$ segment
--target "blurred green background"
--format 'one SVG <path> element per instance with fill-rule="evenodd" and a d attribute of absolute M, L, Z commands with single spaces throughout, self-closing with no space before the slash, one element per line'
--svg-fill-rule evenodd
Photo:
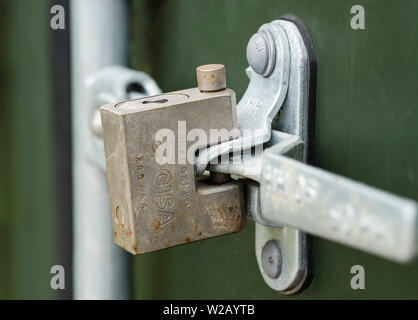
<path fill-rule="evenodd" d="M 57 249 L 55 245 L 57 236 L 54 231 L 56 220 L 56 197 L 53 186 L 53 150 L 51 88 L 49 55 L 50 56 L 48 39 L 49 9 L 46 1 L 10 1 L 0 0 L 0 41 L 1 51 L 0 55 L 1 81 L 0 91 L 1 99 L 0 135 L 1 147 L 0 167 L 1 172 L 0 191 L 0 298 L 54 298 L 54 293 L 49 287 L 50 267 L 57 263 Z"/>
<path fill-rule="evenodd" d="M 301 0 L 194 0 L 148 1 L 132 0 L 131 5 L 131 63 L 133 68 L 148 72 L 165 92 L 196 86 L 194 67 L 208 63 L 222 63 L 226 65 L 228 86 L 236 90 L 238 99 L 242 96 L 248 82 L 244 70 L 247 65 L 245 53 L 248 40 L 260 25 L 290 12 L 303 20 L 311 33 L 318 54 L 318 83 L 315 131 L 314 165 L 418 201 L 418 60 L 418 2 L 414 0 L 395 1 L 391 0 L 321 0 L 317 1 Z M 60 70 L 68 70 L 68 59 L 65 47 L 67 34 L 52 32 L 49 27 L 50 6 L 61 1 L 37 0 L 0 0 L 0 95 L 1 99 L 0 136 L 0 299 L 28 299 L 71 298 L 71 261 L 70 180 L 61 155 L 69 156 L 68 129 L 69 100 L 64 78 L 60 79 Z M 254 225 L 250 222 L 246 230 L 238 234 L 170 249 L 133 258 L 134 298 L 193 299 L 197 298 L 222 299 L 278 299 L 282 297 L 267 287 L 258 270 L 254 250 Z M 298 295 L 285 299 L 386 298 L 418 298 L 418 265 L 399 265 L 325 240 L 314 238 L 315 276 L 310 287 Z M 66 267 L 67 291 L 50 290 L 50 266 L 60 263 Z M 366 272 L 366 290 L 352 290 L 350 286 L 350 268 L 356 264 L 364 265 Z M 350 29 L 350 7 L 356 4 L 364 5 L 366 12 L 366 30 Z"/>

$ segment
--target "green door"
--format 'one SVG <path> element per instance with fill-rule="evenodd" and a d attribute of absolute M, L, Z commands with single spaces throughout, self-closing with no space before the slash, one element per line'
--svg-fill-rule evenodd
<path fill-rule="evenodd" d="M 318 76 L 313 165 L 399 195 L 418 200 L 418 94 L 417 85 L 418 63 L 416 56 L 418 49 L 418 3 L 414 0 L 395 1 L 391 0 L 347 1 L 323 0 L 319 1 L 227 0 L 206 1 L 188 0 L 166 1 L 133 1 L 132 65 L 135 69 L 147 72 L 156 80 L 165 93 L 195 86 L 195 67 L 206 63 L 221 63 L 226 65 L 228 86 L 236 91 L 238 101 L 249 83 L 244 71 L 247 66 L 246 47 L 250 37 L 260 26 L 285 14 L 293 14 L 303 21 L 311 33 L 318 57 Z M 255 259 L 254 224 L 250 221 L 246 229 L 241 233 L 134 257 L 135 298 L 172 299 L 284 299 L 264 283 Z M 418 265 L 401 265 L 316 237 L 313 244 L 314 276 L 310 285 L 302 293 L 289 297 L 293 299 L 380 298 L 418 298 Z M 353 290 L 349 284 L 353 276 L 350 272 L 353 265 L 362 265 L 365 270 L 365 290 Z M 353 5 L 362 5 L 365 10 L 365 29 L 352 29 L 350 22 L 354 15 L 350 11 Z"/>
<path fill-rule="evenodd" d="M 245 74 L 247 41 L 260 26 L 286 14 L 293 14 L 303 21 L 311 33 L 318 57 L 318 76 L 313 165 L 399 195 L 418 200 L 418 19 L 418 2 L 414 0 L 211 0 L 131 0 L 131 64 L 134 69 L 148 72 L 165 92 L 195 87 L 195 67 L 206 63 L 220 63 L 226 65 L 228 86 L 236 91 L 238 101 L 249 83 Z M 55 89 L 62 82 L 57 80 L 57 74 L 69 73 L 69 59 L 65 49 L 51 48 L 51 36 L 63 42 L 62 33 L 52 33 L 49 23 L 51 4 L 61 3 L 67 6 L 68 2 L 63 0 L 0 0 L 0 53 L 2 113 L 0 119 L 0 298 L 71 298 L 71 241 L 70 124 L 64 120 L 70 118 L 69 87 L 62 93 Z M 309 286 L 298 295 L 282 296 L 268 287 L 261 276 L 255 257 L 254 224 L 250 220 L 246 229 L 240 233 L 133 257 L 133 271 L 134 297 L 140 299 L 334 299 L 418 298 L 418 264 L 401 265 L 317 237 L 313 238 L 314 275 Z M 50 285 L 50 267 L 62 263 L 67 271 L 67 291 L 52 291 Z M 350 285 L 353 265 L 362 265 L 365 270 L 365 290 L 353 290 Z M 350 11 L 355 4 L 365 8 L 365 29 L 352 29 L 350 22 L 354 15 Z M 60 62 L 53 65 L 53 51 Z M 63 140 L 57 133 L 57 128 L 66 135 Z"/>

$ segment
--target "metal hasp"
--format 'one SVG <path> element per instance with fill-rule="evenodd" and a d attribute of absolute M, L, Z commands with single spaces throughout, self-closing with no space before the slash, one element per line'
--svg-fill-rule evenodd
<path fill-rule="evenodd" d="M 246 199 L 248 216 L 256 221 L 256 256 L 263 278 L 270 287 L 285 294 L 296 292 L 301 288 L 307 276 L 308 260 L 307 243 L 305 234 L 299 230 L 285 225 L 276 219 L 266 219 L 263 214 L 264 202 L 260 202 L 260 184 L 263 185 L 264 173 L 263 155 L 269 147 L 276 146 L 283 153 L 305 162 L 307 158 L 309 111 L 310 94 L 315 94 L 310 84 L 310 77 L 315 70 L 310 63 L 310 52 L 298 28 L 294 23 L 283 20 L 276 20 L 261 27 L 248 43 L 247 56 L 250 66 L 247 70 L 250 80 L 248 88 L 237 106 L 237 113 L 241 134 L 241 144 L 236 144 L 243 149 L 255 148 L 255 154 L 240 161 L 231 160 L 228 164 L 209 164 L 206 169 L 216 172 L 232 174 L 251 179 L 246 183 Z M 206 153 L 201 152 L 197 170 L 204 170 L 206 166 L 203 155 L 210 160 L 225 152 L 236 152 L 234 141 L 209 148 Z M 277 271 L 271 273 L 271 267 Z"/>
<path fill-rule="evenodd" d="M 236 163 L 209 165 L 207 169 L 217 172 L 234 174 L 251 179 L 246 186 L 247 213 L 256 223 L 256 256 L 263 277 L 269 286 L 285 294 L 296 292 L 302 287 L 306 277 L 308 264 L 306 236 L 302 231 L 370 252 L 398 262 L 406 262 L 415 257 L 417 250 L 417 203 L 305 164 L 307 158 L 312 107 L 315 100 L 315 88 L 316 64 L 313 46 L 306 28 L 296 17 L 287 16 L 261 27 L 257 34 L 250 39 L 247 52 L 250 69 L 246 69 L 252 80 L 243 98 L 237 106 L 240 129 L 250 128 L 255 124 L 257 117 L 249 117 L 248 109 L 252 109 L 253 114 L 265 114 L 266 110 L 271 111 L 264 125 L 269 126 L 271 117 L 277 114 L 272 123 L 271 139 L 263 145 L 264 151 L 251 159 Z M 278 97 L 278 92 L 259 88 L 275 88 L 265 84 L 278 78 L 272 78 L 276 67 L 289 76 L 280 79 L 280 95 L 285 95 L 282 106 L 279 98 L 274 106 L 262 104 L 268 96 Z M 280 58 L 287 54 L 286 45 L 288 45 L 289 58 Z M 265 137 L 270 135 L 265 130 Z"/>
<path fill-rule="evenodd" d="M 302 162 L 306 162 L 308 155 L 308 142 L 309 107 L 314 107 L 310 103 L 309 95 L 314 95 L 314 88 L 310 87 L 310 76 L 316 71 L 310 63 L 309 51 L 300 30 L 294 23 L 280 19 L 270 23 L 274 43 L 283 42 L 289 46 L 289 55 L 288 64 L 282 67 L 288 69 L 288 78 L 283 79 L 282 84 L 288 86 L 283 105 L 279 106 L 272 123 L 272 128 L 281 132 L 274 131 L 267 147 L 275 144 L 281 153 L 291 156 Z M 302 231 L 283 224 L 280 219 L 270 219 L 264 213 L 266 202 L 261 196 L 258 215 L 263 223 L 256 223 L 255 240 L 257 261 L 263 278 L 270 287 L 284 294 L 289 294 L 299 291 L 306 279 L 308 271 L 308 249 L 306 236 Z M 252 191 L 262 196 L 264 191 L 264 177 L 265 155 L 262 156 L 262 173 L 260 181 L 260 192 L 253 187 L 249 187 L 248 192 Z M 275 266 L 276 256 L 280 257 L 280 271 L 273 275 L 268 267 Z M 250 54 L 258 52 L 247 49 L 247 56 L 251 67 L 253 65 Z M 248 47 L 253 46 L 257 48 L 258 43 L 254 41 L 254 36 L 250 40 Z M 280 33 L 274 32 L 275 29 L 282 30 Z M 258 81 L 254 78 L 253 74 L 251 81 Z M 280 215 L 280 211 L 275 211 L 276 215 Z M 250 197 L 257 201 L 257 197 Z M 275 52 L 280 55 L 280 50 Z"/>
<path fill-rule="evenodd" d="M 305 143 L 301 153 L 298 149 L 302 147 L 295 140 L 293 153 L 289 147 L 290 139 L 278 135 L 272 139 L 263 154 L 262 170 L 257 180 L 260 184 L 260 211 L 256 217 L 260 223 L 270 225 L 284 225 L 294 227 L 314 235 L 339 242 L 398 262 L 407 262 L 413 259 L 417 252 L 418 209 L 417 202 L 387 193 L 358 182 L 336 175 L 303 163 L 307 153 L 306 147 L 308 142 L 308 116 L 312 110 L 308 110 L 311 91 L 309 84 L 312 70 L 309 66 L 307 55 L 310 41 L 301 41 L 307 34 L 301 22 L 293 17 L 286 17 L 287 21 L 277 21 L 285 30 L 291 47 L 298 43 L 293 52 L 291 48 L 290 81 L 287 96 L 279 115 L 272 124 L 274 128 L 298 137 Z M 266 227 L 257 226 L 256 242 L 260 238 L 259 231 L 264 235 L 267 231 Z M 265 240 L 256 243 L 258 257 Z M 271 285 L 278 284 L 267 278 L 267 282 Z"/>

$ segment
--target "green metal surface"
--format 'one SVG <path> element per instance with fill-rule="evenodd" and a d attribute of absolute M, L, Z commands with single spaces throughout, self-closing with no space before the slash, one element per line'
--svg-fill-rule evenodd
<path fill-rule="evenodd" d="M 245 54 L 247 41 L 260 25 L 289 12 L 304 20 L 312 35 L 318 54 L 318 87 L 314 165 L 394 193 L 418 200 L 418 94 L 417 85 L 418 63 L 416 56 L 418 49 L 418 1 L 370 0 L 366 1 L 324 0 L 256 0 L 192 0 L 150 1 L 132 0 L 132 65 L 151 74 L 165 92 L 196 86 L 194 67 L 208 63 L 224 63 L 227 69 L 228 86 L 236 91 L 239 100 L 248 84 L 244 71 L 247 65 Z M 0 126 L 0 298 L 57 298 L 60 294 L 50 289 L 50 266 L 58 264 L 55 226 L 57 217 L 52 158 L 54 153 L 51 117 L 49 42 L 49 0 L 0 0 L 0 97 L 2 102 Z M 241 233 L 134 257 L 135 298 L 176 299 L 228 298 L 237 299 L 279 299 L 284 298 L 267 287 L 259 273 L 254 250 L 254 224 L 249 222 L 247 228 Z M 325 240 L 314 238 L 315 276 L 310 286 L 300 294 L 286 299 L 355 298 L 418 298 L 418 265 L 399 265 Z M 351 30 L 350 25 L 350 7 L 355 4 L 363 4 L 366 11 L 366 30 Z M 351 265 L 362 264 L 366 271 L 366 289 L 354 291 L 350 288 Z"/>
<path fill-rule="evenodd" d="M 258 1 L 228 0 L 205 1 L 187 0 L 159 1 L 137 1 L 133 2 L 132 64 L 137 69 L 149 72 L 165 92 L 196 86 L 195 66 L 209 63 L 221 63 L 226 65 L 228 87 L 235 89 L 239 100 L 249 83 L 244 72 L 247 65 L 245 52 L 248 40 L 261 24 L 271 21 L 284 14 L 294 14 L 303 20 L 311 33 L 318 54 L 318 79 L 314 165 L 391 192 L 418 200 L 418 92 L 417 88 L 418 60 L 416 56 L 418 49 L 418 2 L 414 0 L 395 1 L 383 0 L 356 1 L 332 0 L 311 1 L 307 0 Z M 284 298 L 267 287 L 258 270 L 254 249 L 254 224 L 250 222 L 245 230 L 238 234 L 178 247 L 134 258 L 136 298 L 175 299 L 225 299 L 277 299 Z M 399 265 L 325 240 L 314 238 L 315 276 L 307 290 L 289 299 L 388 298 L 418 298 L 418 265 Z M 350 26 L 350 7 L 356 4 L 364 5 L 366 13 L 366 30 L 352 30 Z M 350 268 L 358 264 L 363 265 L 366 272 L 366 290 L 352 290 L 350 286 Z"/>
<path fill-rule="evenodd" d="M 0 92 L 1 97 L 0 138 L 1 145 L 0 156 L 1 161 L 0 200 L 0 299 L 39 299 L 52 298 L 56 296 L 50 285 L 50 267 L 58 262 L 54 260 L 55 254 L 54 227 L 55 219 L 53 190 L 51 182 L 52 168 L 52 136 L 50 115 L 51 107 L 49 96 L 49 55 L 47 37 L 49 30 L 49 9 L 46 1 L 2 0 L 0 4 L 1 87 Z"/>

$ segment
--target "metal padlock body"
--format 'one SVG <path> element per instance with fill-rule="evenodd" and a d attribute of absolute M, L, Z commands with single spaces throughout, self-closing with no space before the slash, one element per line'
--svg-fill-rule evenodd
<path fill-rule="evenodd" d="M 185 156 L 188 149 L 191 145 L 195 148 L 216 144 L 226 140 L 221 138 L 212 139 L 210 129 L 225 129 L 229 131 L 237 127 L 235 101 L 235 93 L 228 89 L 212 93 L 201 92 L 196 88 L 103 106 L 101 112 L 106 161 L 106 166 L 115 241 L 120 246 L 134 254 L 140 254 L 195 241 L 240 231 L 245 227 L 245 208 L 242 185 L 235 181 L 220 185 L 211 184 L 208 180 L 196 179 L 194 164 L 188 162 Z M 159 146 L 154 135 L 162 128 L 174 131 L 176 144 L 176 164 L 161 164 L 156 161 L 156 152 Z M 199 145 L 190 140 L 179 144 L 179 121 L 185 121 L 187 132 L 195 128 L 203 130 L 208 138 L 207 144 Z"/>

